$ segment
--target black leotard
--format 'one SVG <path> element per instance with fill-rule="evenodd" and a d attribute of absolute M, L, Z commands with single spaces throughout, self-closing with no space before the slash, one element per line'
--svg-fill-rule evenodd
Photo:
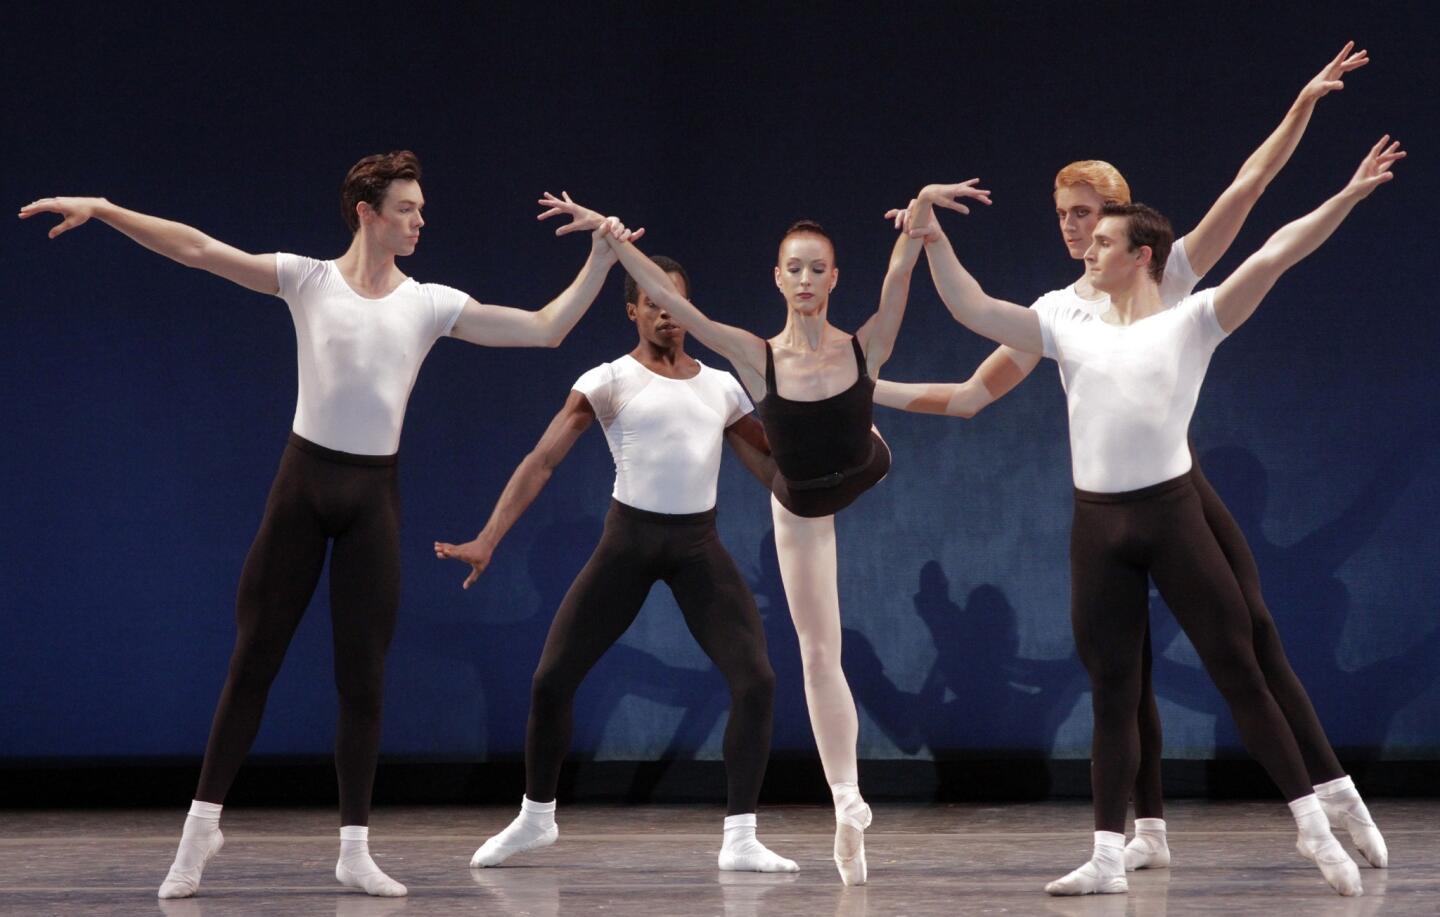
<path fill-rule="evenodd" d="M 857 340 L 851 336 L 858 372 L 856 383 L 844 391 L 819 401 L 795 401 L 778 396 L 772 347 L 766 342 L 766 397 L 757 405 L 779 472 L 772 481 L 771 490 L 784 508 L 804 518 L 831 515 L 847 506 L 886 476 L 891 460 L 889 449 L 872 426 L 874 381 L 868 376 L 864 354 Z"/>

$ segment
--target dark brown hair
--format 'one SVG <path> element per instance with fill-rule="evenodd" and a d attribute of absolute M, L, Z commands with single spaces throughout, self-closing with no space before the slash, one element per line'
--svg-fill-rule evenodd
<path fill-rule="evenodd" d="M 1165 267 L 1174 239 L 1173 229 L 1168 219 L 1156 210 L 1141 203 L 1122 203 L 1107 201 L 1101 209 L 1101 216 L 1118 216 L 1126 218 L 1129 250 L 1133 251 L 1142 246 L 1148 246 L 1152 253 L 1151 260 L 1148 266 L 1151 277 L 1158 283 L 1162 279 Z"/>
<path fill-rule="evenodd" d="M 358 232 L 359 224 L 357 206 L 362 200 L 378 211 L 391 182 L 397 180 L 419 180 L 421 175 L 420 163 L 413 151 L 401 150 L 383 154 L 375 154 L 364 157 L 351 167 L 342 185 L 341 195 L 343 216 L 352 233 Z"/>

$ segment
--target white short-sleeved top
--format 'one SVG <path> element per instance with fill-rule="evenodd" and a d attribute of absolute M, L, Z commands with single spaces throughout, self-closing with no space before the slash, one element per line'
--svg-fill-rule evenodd
<path fill-rule="evenodd" d="M 1168 308 L 1173 306 L 1192 292 L 1201 277 L 1195 273 L 1189 259 L 1184 236 L 1173 244 L 1159 285 L 1162 303 Z M 1110 300 L 1107 294 L 1094 299 L 1081 298 L 1073 283 L 1067 287 L 1044 294 L 1032 304 L 1033 308 L 1043 302 L 1055 302 L 1065 308 L 1075 308 L 1089 311 L 1098 316 L 1109 311 Z"/>
<path fill-rule="evenodd" d="M 327 448 L 362 455 L 390 455 L 398 450 L 406 404 L 421 364 L 435 341 L 449 333 L 468 299 L 466 293 L 440 284 L 420 284 L 409 277 L 387 296 L 375 300 L 360 296 L 346 282 L 335 263 L 287 253 L 276 254 L 278 294 L 289 306 L 296 331 L 299 385 L 292 430 L 302 437 Z"/>
<path fill-rule="evenodd" d="M 1035 306 L 1044 344 L 1044 355 L 1057 361 L 1066 391 L 1074 484 L 1081 490 L 1105 493 L 1129 492 L 1183 475 L 1192 467 L 1187 442 L 1188 427 L 1211 356 L 1224 336 L 1214 309 L 1213 288 L 1184 298 L 1173 307 L 1125 326 L 1106 323 L 1089 308 L 1066 307 L 1061 300 L 1040 300 Z"/>
<path fill-rule="evenodd" d="M 709 511 L 715 504 L 724 430 L 753 410 L 752 402 L 731 374 L 701 365 L 698 375 L 681 381 L 656 374 L 628 354 L 618 360 L 595 367 L 582 375 L 572 388 L 587 398 L 602 426 L 617 470 L 612 494 L 617 501 L 642 510 L 672 515 Z"/>

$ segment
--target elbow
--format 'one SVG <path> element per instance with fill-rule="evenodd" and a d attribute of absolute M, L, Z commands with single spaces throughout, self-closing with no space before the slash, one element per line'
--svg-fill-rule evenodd
<path fill-rule="evenodd" d="M 1273 175 L 1267 174 L 1267 170 L 1259 166 L 1244 168 L 1228 190 L 1228 195 L 1232 197 L 1234 201 L 1248 209 L 1253 208 L 1266 189 Z"/>
<path fill-rule="evenodd" d="M 547 321 L 541 320 L 538 337 L 535 342 L 535 346 L 550 349 L 558 348 L 564 341 L 568 335 L 570 328 L 553 321 Z"/>
<path fill-rule="evenodd" d="M 529 453 L 522 462 L 527 472 L 542 485 L 548 481 L 558 463 L 558 459 L 547 451 L 542 449 L 536 449 Z"/>
<path fill-rule="evenodd" d="M 201 241 L 191 242 L 184 244 L 174 253 L 173 260 L 188 268 L 205 268 L 208 239 Z"/>

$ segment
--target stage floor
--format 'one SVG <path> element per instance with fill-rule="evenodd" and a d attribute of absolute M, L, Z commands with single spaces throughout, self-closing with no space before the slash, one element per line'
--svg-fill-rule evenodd
<path fill-rule="evenodd" d="M 760 837 L 773 849 L 800 862 L 801 873 L 791 876 L 721 873 L 715 869 L 723 812 L 714 806 L 567 806 L 560 811 L 561 839 L 555 847 L 513 859 L 506 867 L 471 871 L 467 860 L 480 841 L 509 822 L 513 808 L 381 808 L 372 820 L 372 850 L 383 869 L 411 889 L 407 899 L 374 899 L 336 885 L 332 874 L 337 846 L 334 813 L 323 809 L 236 809 L 225 814 L 226 847 L 209 868 L 197 897 L 161 903 L 153 896 L 173 854 L 184 811 L 132 810 L 0 811 L 0 914 L 137 914 L 200 917 L 321 914 L 348 917 L 443 914 L 746 917 L 753 915 L 913 915 L 993 914 L 1164 917 L 1193 914 L 1432 915 L 1440 911 L 1440 800 L 1379 800 L 1371 807 L 1391 849 L 1390 870 L 1361 869 L 1366 895 L 1340 899 L 1293 849 L 1293 825 L 1282 803 L 1181 801 L 1167 811 L 1174 867 L 1131 874 L 1129 894 L 1071 899 L 1048 898 L 1041 886 L 1084 861 L 1090 851 L 1089 805 L 1075 802 L 966 805 L 878 804 L 867 840 L 871 883 L 845 890 L 829 860 L 832 814 L 817 807 L 771 807 L 760 812 Z"/>

